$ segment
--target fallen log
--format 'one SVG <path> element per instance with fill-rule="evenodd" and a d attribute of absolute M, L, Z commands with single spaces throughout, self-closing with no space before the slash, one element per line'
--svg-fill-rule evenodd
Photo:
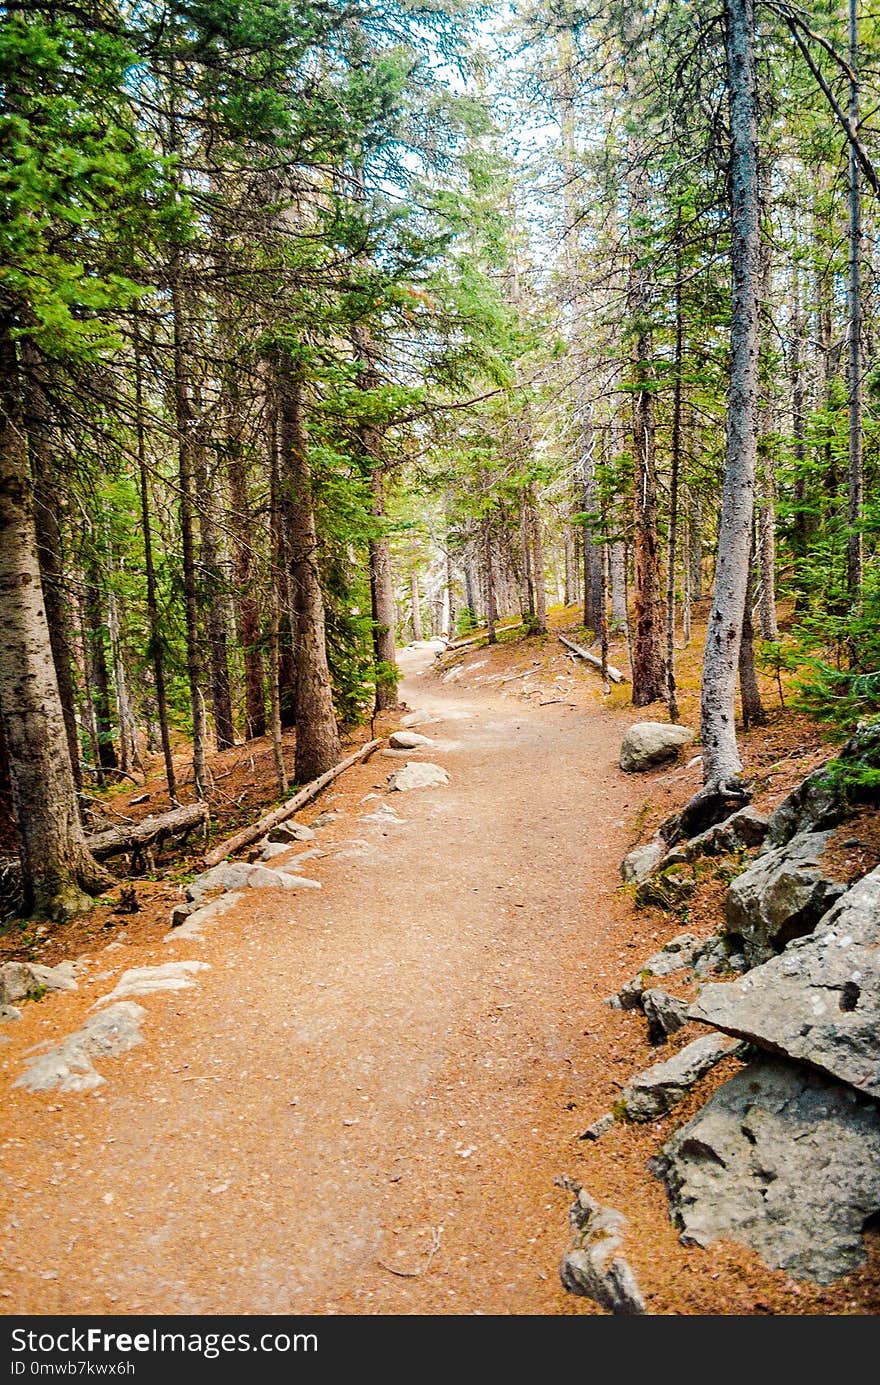
<path fill-rule="evenodd" d="M 579 645 L 560 635 L 559 639 L 562 644 L 576 655 L 601 671 L 602 667 L 601 659 Z M 610 681 L 618 683 L 627 681 L 624 674 L 612 665 L 608 664 L 605 670 Z"/>
<path fill-rule="evenodd" d="M 384 738 L 380 737 L 370 741 L 299 791 L 283 804 L 236 834 L 220 843 L 204 856 L 204 865 L 208 868 L 218 865 L 223 860 L 256 841 L 267 832 L 291 816 L 317 796 L 319 792 L 345 770 L 366 757 L 381 744 Z"/>
<path fill-rule="evenodd" d="M 207 823 L 209 814 L 208 805 L 202 801 L 192 804 L 180 806 L 167 813 L 149 817 L 138 823 L 125 824 L 87 837 L 87 847 L 96 860 L 103 860 L 115 855 L 130 851 L 136 852 L 161 843 L 168 839 L 186 834 Z"/>

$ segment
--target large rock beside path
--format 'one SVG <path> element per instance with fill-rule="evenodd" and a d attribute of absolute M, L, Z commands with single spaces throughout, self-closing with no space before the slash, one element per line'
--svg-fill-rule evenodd
<path fill-rule="evenodd" d="M 669 865 L 690 862 L 706 856 L 718 856 L 761 845 L 768 831 L 768 820 L 750 805 L 737 811 L 722 821 L 674 847 L 668 852 L 665 863 Z"/>
<path fill-rule="evenodd" d="M 648 1031 L 649 1041 L 654 1045 L 662 1044 L 688 1022 L 688 1003 L 671 995 L 661 988 L 655 987 L 644 991 L 642 997 L 642 1007 L 648 1022 Z"/>
<path fill-rule="evenodd" d="M 560 1266 L 560 1279 L 569 1292 L 589 1298 L 614 1315 L 645 1315 L 647 1311 L 643 1297 L 629 1263 L 619 1253 L 627 1223 L 623 1214 L 608 1206 L 601 1205 L 580 1188 L 569 1215 L 575 1237 Z"/>
<path fill-rule="evenodd" d="M 414 750 L 433 744 L 431 738 L 412 730 L 396 730 L 389 735 L 389 745 L 392 749 L 401 750 Z"/>
<path fill-rule="evenodd" d="M 781 955 L 756 968 L 734 983 L 705 986 L 690 1009 L 690 1017 L 805 1063 L 847 1083 L 880 1100 L 880 866 L 856 884 L 828 913 L 811 936 L 792 943 Z"/>
<path fill-rule="evenodd" d="M 448 772 L 439 765 L 426 761 L 424 762 L 409 762 L 390 776 L 388 782 L 389 790 L 402 792 L 422 788 L 436 787 L 450 782 Z"/>
<path fill-rule="evenodd" d="M 808 934 L 823 915 L 846 890 L 845 886 L 829 877 L 822 869 L 822 856 L 830 836 L 830 832 L 805 832 L 797 835 L 783 846 L 763 852 L 731 883 L 725 898 L 725 925 L 728 932 L 741 937 L 747 961 L 754 966 L 767 960 L 794 938 Z"/>
<path fill-rule="evenodd" d="M 258 863 L 235 862 L 220 864 L 197 877 L 187 888 L 187 899 L 199 904 L 214 891 L 239 891 L 246 888 L 291 890 L 307 888 L 320 889 L 320 883 L 303 877 L 294 876 Z"/>
<path fill-rule="evenodd" d="M 120 1001 L 95 1014 L 77 1031 L 55 1046 L 36 1053 L 28 1059 L 25 1070 L 14 1084 L 36 1092 L 56 1089 L 64 1093 L 89 1091 L 106 1081 L 94 1067 L 92 1059 L 118 1056 L 143 1041 L 139 1027 L 147 1011 L 132 1001 Z"/>
<path fill-rule="evenodd" d="M 113 991 L 98 1000 L 95 1005 L 100 1006 L 132 996 L 144 996 L 158 992 L 175 991 L 189 988 L 194 985 L 193 977 L 195 973 L 209 969 L 209 963 L 191 960 L 183 960 L 158 965 L 133 968 L 125 971 Z"/>
<path fill-rule="evenodd" d="M 304 824 L 288 820 L 270 829 L 265 838 L 266 844 L 291 844 L 297 842 L 309 842 L 314 840 L 316 836 L 314 830 Z"/>
<path fill-rule="evenodd" d="M 671 938 L 661 950 L 649 957 L 637 975 L 623 985 L 618 993 L 611 999 L 611 1003 L 625 1010 L 636 1009 L 641 1006 L 643 992 L 651 986 L 653 981 L 692 966 L 704 947 L 704 943 L 695 935 L 684 933 Z"/>
<path fill-rule="evenodd" d="M 730 1040 L 710 1035 L 696 1039 L 666 1061 L 654 1065 L 631 1079 L 622 1091 L 619 1103 L 620 1114 L 630 1121 L 643 1122 L 658 1118 L 678 1104 L 698 1081 L 724 1058 L 736 1052 L 740 1046 Z"/>
<path fill-rule="evenodd" d="M 702 1110 L 670 1139 L 650 1167 L 666 1183 L 673 1221 L 682 1229 L 682 1243 L 706 1247 L 718 1238 L 730 1239 L 755 1250 L 768 1265 L 825 1285 L 864 1262 L 863 1226 L 880 1208 L 880 1106 L 846 1086 L 781 1059 L 763 1058 L 752 1063 L 714 1093 Z"/>
<path fill-rule="evenodd" d="M 621 877 L 624 883 L 640 883 L 645 880 L 664 858 L 666 847 L 662 841 L 655 839 L 633 849 L 623 858 L 620 868 Z"/>
<path fill-rule="evenodd" d="M 63 962 L 54 967 L 32 962 L 9 962 L 0 966 L 0 1006 L 31 998 L 38 998 L 48 991 L 65 991 L 78 989 L 71 962 Z"/>
<path fill-rule="evenodd" d="M 666 763 L 676 758 L 682 746 L 694 741 L 694 732 L 689 728 L 678 725 L 665 723 L 646 722 L 632 725 L 624 736 L 620 753 L 620 768 L 627 772 L 641 772 Z"/>

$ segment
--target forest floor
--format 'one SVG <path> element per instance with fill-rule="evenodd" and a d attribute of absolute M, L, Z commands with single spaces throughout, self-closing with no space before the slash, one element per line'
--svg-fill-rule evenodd
<path fill-rule="evenodd" d="M 870 1313 L 880 1312 L 880 1239 L 870 1232 L 866 1266 L 827 1289 L 796 1282 L 733 1244 L 684 1249 L 668 1219 L 664 1189 L 645 1170 L 646 1159 L 738 1065 L 730 1058 L 671 1116 L 644 1127 L 617 1126 L 596 1146 L 576 1137 L 612 1104 L 627 1077 L 656 1060 L 641 1015 L 610 1010 L 604 999 L 685 922 L 633 904 L 617 873 L 621 857 L 697 787 L 698 766 L 627 777 L 616 765 L 621 737 L 633 720 L 666 719 L 661 707 L 633 711 L 624 686 L 604 693 L 599 676 L 568 657 L 553 635 L 540 640 L 514 634 L 495 649 L 403 650 L 402 700 L 432 719 L 420 729 L 434 741 L 421 752 L 379 753 L 343 774 L 298 820 L 324 817 L 307 871 L 321 891 L 250 891 L 198 941 L 164 937 L 190 861 L 139 887 L 143 908 L 126 918 L 105 901 L 76 928 L 6 936 L 6 955 L 79 958 L 79 989 L 24 1006 L 23 1020 L 3 1027 L 0 1069 L 6 1132 L 0 1145 L 1 1311 L 19 1313 L 376 1313 L 590 1314 L 601 1310 L 561 1289 L 557 1265 L 568 1244 L 566 1176 L 629 1217 L 626 1253 L 652 1312 L 661 1314 Z M 97 1060 L 106 1083 L 87 1095 L 33 1094 L 13 1085 L 29 1048 L 73 1033 L 126 969 L 184 959 L 209 963 L 191 989 L 146 997 L 143 1044 L 115 1059 Z M 828 752 L 814 725 L 781 710 L 744 744 L 760 807 L 773 803 Z M 386 777 L 408 759 L 436 762 L 449 771 L 448 785 L 389 794 Z M 702 881 L 685 923 L 697 934 L 717 927 L 723 871 Z M 683 720 L 695 726 L 694 672 L 683 659 Z M 869 868 L 880 858 L 879 840 L 866 865 L 837 848 L 842 869 Z M 672 1038 L 665 1055 L 694 1035 Z"/>

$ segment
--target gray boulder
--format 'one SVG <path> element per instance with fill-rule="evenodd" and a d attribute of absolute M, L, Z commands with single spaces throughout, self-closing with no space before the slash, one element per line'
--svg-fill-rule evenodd
<path fill-rule="evenodd" d="M 192 902 L 200 903 L 215 890 L 238 891 L 248 888 L 267 889 L 282 889 L 321 888 L 320 883 L 303 877 L 293 876 L 257 863 L 250 864 L 237 862 L 219 865 L 197 877 L 187 889 L 187 898 Z"/>
<path fill-rule="evenodd" d="M 39 998 L 48 991 L 65 991 L 78 989 L 71 963 L 64 963 L 51 967 L 32 962 L 10 962 L 0 966 L 0 1005 L 6 1005 L 31 998 Z"/>
<path fill-rule="evenodd" d="M 663 842 L 656 839 L 631 850 L 621 863 L 620 870 L 621 876 L 624 883 L 640 883 L 647 878 L 664 857 L 665 853 L 665 846 Z"/>
<path fill-rule="evenodd" d="M 862 1229 L 866 1220 L 880 1209 L 880 1106 L 844 1085 L 781 1059 L 761 1059 L 754 1062 L 717 1090 L 700 1112 L 670 1139 L 649 1167 L 666 1183 L 673 1223 L 682 1229 L 681 1242 L 705 1247 L 720 1237 L 753 1248 L 769 1266 L 824 1285 L 859 1266 L 865 1259 Z"/>
<path fill-rule="evenodd" d="M 408 762 L 404 767 L 391 774 L 388 781 L 389 791 L 408 791 L 421 788 L 436 787 L 450 782 L 448 772 L 440 766 L 429 762 Z"/>
<path fill-rule="evenodd" d="M 620 1100 L 615 1106 L 615 1112 L 633 1122 L 643 1122 L 655 1119 L 665 1114 L 681 1101 L 698 1081 L 724 1058 L 739 1051 L 740 1046 L 731 1040 L 709 1035 L 695 1040 L 666 1061 L 656 1064 L 634 1077 L 623 1089 Z"/>
<path fill-rule="evenodd" d="M 755 847 L 762 843 L 768 831 L 768 819 L 749 806 L 739 810 L 723 821 L 673 848 L 666 857 L 666 864 L 687 863 L 702 857 L 724 855 L 742 849 Z"/>
<path fill-rule="evenodd" d="M 293 844 L 291 841 L 282 841 L 272 842 L 267 840 L 263 846 L 259 859 L 262 862 L 268 862 L 275 858 L 284 854 L 290 850 Z"/>
<path fill-rule="evenodd" d="M 315 839 L 315 832 L 306 825 L 291 821 L 287 821 L 272 828 L 267 834 L 266 839 L 267 843 L 278 844 L 311 841 Z"/>
<path fill-rule="evenodd" d="M 642 997 L 642 1007 L 647 1018 L 649 1041 L 654 1045 L 660 1045 L 688 1022 L 688 1002 L 671 996 L 661 988 L 656 987 L 644 991 Z"/>
<path fill-rule="evenodd" d="M 584 1189 L 580 1189 L 569 1215 L 575 1237 L 560 1266 L 560 1277 L 563 1285 L 569 1292 L 589 1298 L 614 1315 L 645 1315 L 647 1311 L 644 1300 L 630 1265 L 618 1253 L 627 1223 L 626 1218 L 614 1209 L 595 1202 Z"/>
<path fill-rule="evenodd" d="M 433 744 L 431 738 L 411 730 L 398 730 L 391 733 L 389 737 L 389 745 L 392 749 L 403 750 L 412 750 Z"/>
<path fill-rule="evenodd" d="M 95 1002 L 96 1007 L 132 996 L 144 996 L 158 992 L 183 990 L 194 986 L 193 975 L 198 972 L 209 969 L 209 964 L 191 959 L 155 965 L 129 969 L 124 972 L 113 991 Z"/>
<path fill-rule="evenodd" d="M 731 883 L 725 898 L 725 924 L 727 931 L 742 938 L 746 958 L 751 966 L 761 964 L 792 939 L 809 933 L 818 921 L 845 891 L 846 887 L 825 874 L 821 867 L 821 857 L 830 836 L 830 832 L 805 832 L 797 835 L 783 846 L 764 852 Z"/>
<path fill-rule="evenodd" d="M 590 1142 L 597 1142 L 616 1125 L 616 1118 L 612 1112 L 606 1112 L 590 1124 L 578 1138 Z"/>
<path fill-rule="evenodd" d="M 805 1063 L 847 1083 L 870 1096 L 880 1099 L 880 866 L 860 881 L 827 913 L 812 935 L 790 945 L 783 954 L 754 969 L 736 983 L 705 986 L 690 1010 L 690 1017 Z"/>
<path fill-rule="evenodd" d="M 649 988 L 654 980 L 692 966 L 704 944 L 694 935 L 684 933 L 675 936 L 661 950 L 650 957 L 637 975 L 624 985 L 613 999 L 617 1001 L 619 1007 L 626 1010 L 640 1008 L 644 991 Z"/>
<path fill-rule="evenodd" d="M 245 888 L 250 873 L 253 868 L 250 864 L 241 862 L 233 863 L 225 862 L 204 872 L 195 878 L 186 889 L 186 897 L 188 901 L 199 904 L 215 891 L 238 890 Z"/>
<path fill-rule="evenodd" d="M 682 746 L 694 741 L 694 732 L 689 728 L 673 724 L 649 722 L 632 725 L 624 736 L 620 753 L 620 768 L 628 773 L 641 772 L 676 759 Z"/>
<path fill-rule="evenodd" d="M 36 1053 L 28 1060 L 25 1070 L 14 1084 L 32 1091 L 58 1090 L 65 1093 L 89 1091 L 106 1081 L 94 1067 L 92 1059 L 116 1056 L 129 1050 L 142 1041 L 140 1025 L 146 1013 L 142 1007 L 130 1001 L 120 1001 L 92 1016 L 80 1029 L 55 1046 Z"/>
<path fill-rule="evenodd" d="M 172 931 L 165 935 L 164 942 L 174 942 L 182 939 L 191 940 L 201 940 L 203 936 L 202 930 L 205 925 L 213 922 L 234 908 L 244 897 L 241 892 L 229 892 L 200 907 L 192 909 L 182 920 L 180 924 L 174 924 L 176 909 L 172 915 Z"/>
<path fill-rule="evenodd" d="M 735 945 L 736 939 L 723 933 L 714 933 L 706 940 L 696 961 L 693 969 L 696 976 L 703 979 L 715 973 L 742 973 L 748 969 L 748 964 L 742 951 Z"/>

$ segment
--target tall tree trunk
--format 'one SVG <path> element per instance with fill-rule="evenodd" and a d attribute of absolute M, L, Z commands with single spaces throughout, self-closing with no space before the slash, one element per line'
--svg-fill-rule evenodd
<path fill-rule="evenodd" d="M 599 506 L 596 478 L 595 443 L 591 402 L 583 396 L 579 408 L 581 456 L 580 462 L 581 506 L 584 517 L 582 521 L 583 561 L 583 624 L 598 635 L 604 616 L 602 605 L 602 550 L 596 543 L 594 537 Z"/>
<path fill-rule="evenodd" d="M 862 223 L 860 170 L 855 150 L 851 141 L 848 145 L 848 285 L 847 289 L 848 341 L 847 383 L 848 391 L 848 479 L 847 590 L 851 602 L 860 603 L 863 575 L 862 504 L 863 481 L 861 351 L 862 338 L 861 257 Z M 851 74 L 849 97 L 849 116 L 853 131 L 857 131 L 860 117 L 858 71 L 859 57 L 858 0 L 849 0 L 849 62 Z"/>
<path fill-rule="evenodd" d="M 0 628 L 0 706 L 17 831 L 25 907 L 42 917 L 61 920 L 89 906 L 88 896 L 108 887 L 110 879 L 86 849 L 43 599 L 21 406 L 19 364 L 13 337 L 14 323 L 5 315 L 0 318 L 0 603 L 4 612 Z"/>
<path fill-rule="evenodd" d="M 301 395 L 301 384 L 296 365 L 282 348 L 277 361 L 277 391 L 280 424 L 279 487 L 291 583 L 292 604 L 291 617 L 296 673 L 296 744 L 294 778 L 297 783 L 309 782 L 331 768 L 338 758 L 339 744 L 326 651 L 324 600 L 320 582 L 312 484 Z"/>
<path fill-rule="evenodd" d="M 497 617 L 494 574 L 493 570 L 491 524 L 488 515 L 481 520 L 483 539 L 483 548 L 486 594 L 486 619 L 488 631 L 488 645 L 497 643 L 496 626 Z"/>
<path fill-rule="evenodd" d="M 81 654 L 81 662 L 84 672 L 85 695 L 83 699 L 82 718 L 91 756 L 91 767 L 95 774 L 96 783 L 101 787 L 105 782 L 105 776 L 100 761 L 98 727 L 94 703 L 91 693 L 91 688 L 94 680 L 91 670 L 91 658 L 88 620 L 84 595 L 81 590 L 77 603 L 78 631 Z"/>
<path fill-rule="evenodd" d="M 633 686 L 632 703 L 640 708 L 664 697 L 666 692 L 666 677 L 662 646 L 663 627 L 658 526 L 658 504 L 653 396 L 648 388 L 636 388 L 633 410 L 635 594 L 632 663 Z M 642 385 L 647 382 L 651 369 L 651 342 L 647 330 L 639 330 L 636 347 L 636 380 Z"/>
<path fill-rule="evenodd" d="M 754 630 L 752 616 L 752 609 L 754 602 L 753 563 L 755 546 L 753 541 L 743 615 L 742 634 L 738 659 L 738 670 L 744 730 L 748 730 L 752 725 L 764 725 L 767 719 L 758 687 L 754 658 Z"/>
<path fill-rule="evenodd" d="M 528 532 L 530 537 L 533 562 L 535 601 L 535 618 L 534 627 L 535 633 L 542 634 L 546 633 L 546 596 L 544 572 L 544 557 L 540 518 L 538 511 L 533 481 L 527 487 Z"/>
<path fill-rule="evenodd" d="M 143 387 L 139 337 L 135 326 L 134 350 L 136 421 L 136 438 L 140 488 L 141 522 L 144 547 L 147 605 L 149 632 L 149 652 L 155 684 L 156 708 L 163 754 L 168 795 L 172 805 L 177 803 L 176 778 L 170 739 L 161 627 L 153 550 L 146 453 L 146 431 L 144 418 Z"/>
<path fill-rule="evenodd" d="M 670 481 L 670 505 L 667 552 L 666 619 L 666 666 L 668 710 L 671 723 L 680 720 L 676 693 L 675 666 L 675 586 L 678 534 L 679 482 L 681 466 L 683 337 L 682 288 L 682 271 L 680 249 L 676 257 L 675 320 L 675 373 L 673 393 L 672 439 Z M 680 221 L 676 237 L 680 238 Z"/>
<path fill-rule="evenodd" d="M 208 459 L 204 447 L 197 444 L 193 451 L 193 472 L 196 490 L 199 496 L 200 529 L 199 604 L 204 614 L 208 646 L 211 700 L 217 750 L 223 750 L 235 745 L 235 730 L 233 720 L 228 658 L 229 636 L 224 577 L 214 509 L 218 492 L 217 477 L 209 474 Z"/>
<path fill-rule="evenodd" d="M 394 597 L 390 550 L 385 526 L 386 518 L 384 487 L 384 468 L 377 457 L 370 473 L 371 513 L 377 530 L 369 542 L 369 570 L 372 610 L 374 651 L 377 668 L 375 687 L 375 710 L 379 711 L 396 705 L 396 680 L 394 673 L 396 662 Z M 369 441 L 363 444 L 376 448 L 379 444 L 374 429 L 362 430 L 370 435 Z"/>
<path fill-rule="evenodd" d="M 804 558 L 807 552 L 809 528 L 807 512 L 805 415 L 806 411 L 806 397 L 804 375 L 804 319 L 799 268 L 797 236 L 796 232 L 792 258 L 791 303 L 791 340 L 789 358 L 794 469 L 793 493 L 795 503 L 793 521 L 792 545 L 798 558 Z"/>
<path fill-rule="evenodd" d="M 414 564 L 410 572 L 411 621 L 414 641 L 421 642 L 423 638 L 423 629 L 421 615 L 418 573 Z"/>
<path fill-rule="evenodd" d="M 288 791 L 288 781 L 283 752 L 280 675 L 280 623 L 282 583 L 284 583 L 284 547 L 282 517 L 279 500 L 279 462 L 277 410 L 273 403 L 269 436 L 271 561 L 269 677 L 270 709 L 270 725 L 277 784 L 280 796 L 284 797 Z"/>
<path fill-rule="evenodd" d="M 469 546 L 464 563 L 465 599 L 474 624 L 479 624 L 481 612 L 477 592 L 474 570 L 473 552 Z"/>
<path fill-rule="evenodd" d="M 704 785 L 711 794 L 741 791 L 740 776 L 742 768 L 735 730 L 735 693 L 742 625 L 748 585 L 757 449 L 759 348 L 758 286 L 759 266 L 759 208 L 757 114 L 753 0 L 726 0 L 726 41 L 731 133 L 731 337 L 726 462 L 722 498 L 714 595 L 705 644 L 701 699 L 701 715 Z"/>
<path fill-rule="evenodd" d="M 253 527 L 249 500 L 248 473 L 236 422 L 227 421 L 227 444 L 230 528 L 232 543 L 232 571 L 236 633 L 243 657 L 245 680 L 245 727 L 247 740 L 262 736 L 266 734 L 266 716 L 263 659 L 260 644 L 261 635 L 258 603 L 254 591 L 255 579 L 252 540 Z M 232 413 L 235 407 L 230 403 L 227 413 Z"/>
<path fill-rule="evenodd" d="M 564 569 L 564 590 L 563 601 L 565 606 L 569 607 L 577 601 L 578 594 L 575 561 L 575 546 L 573 529 L 568 517 L 563 517 L 562 526 Z"/>
<path fill-rule="evenodd" d="M 758 475 L 759 494 L 758 513 L 758 546 L 760 581 L 758 608 L 760 631 L 763 639 L 775 641 L 779 638 L 776 610 L 776 552 L 775 535 L 776 513 L 776 481 L 773 445 L 774 419 L 773 399 L 775 387 L 775 360 L 765 362 L 759 398 L 759 452 Z M 772 300 L 772 254 L 770 244 L 764 244 L 761 254 L 761 297 L 765 315 L 769 313 L 769 306 Z"/>
<path fill-rule="evenodd" d="M 206 753 L 206 721 L 202 685 L 203 670 L 200 643 L 194 519 L 194 422 L 186 370 L 189 355 L 188 326 L 185 316 L 178 253 L 172 267 L 173 344 L 175 417 L 177 433 L 179 509 L 182 547 L 187 672 L 189 684 L 193 742 L 193 770 L 195 794 L 199 800 L 205 797 L 209 787 Z"/>
<path fill-rule="evenodd" d="M 620 498 L 616 498 L 611 512 L 615 536 L 610 543 L 609 564 L 611 617 L 613 627 L 618 631 L 628 633 L 626 524 L 624 508 Z M 612 464 L 616 464 L 626 449 L 626 432 L 624 424 L 622 401 L 618 398 L 612 399 L 609 442 Z"/>
<path fill-rule="evenodd" d="M 59 518 L 61 481 L 52 453 L 48 405 L 43 391 L 39 361 L 30 340 L 25 338 L 21 346 L 25 390 L 24 409 L 31 474 L 33 481 L 33 512 L 45 609 L 74 781 L 77 791 L 82 791 L 82 783 L 72 655 L 68 635 L 72 623 L 66 592 L 61 530 Z"/>
<path fill-rule="evenodd" d="M 86 621 L 86 636 L 89 646 L 89 689 L 95 715 L 98 745 L 98 763 L 103 770 L 116 770 L 119 763 L 114 743 L 111 709 L 110 680 L 106 654 L 104 613 L 99 585 L 98 566 L 94 553 L 88 552 L 85 557 L 84 590 L 84 610 Z"/>
<path fill-rule="evenodd" d="M 117 721 L 119 729 L 120 768 L 128 774 L 135 765 L 143 769 L 137 742 L 137 726 L 128 691 L 128 683 L 122 646 L 119 616 L 119 604 L 113 584 L 115 569 L 112 554 L 107 553 L 108 575 L 107 598 L 108 628 L 113 669 L 113 681 L 116 703 Z"/>
<path fill-rule="evenodd" d="M 448 632 L 450 637 L 454 634 L 455 628 L 456 608 L 455 603 L 454 582 L 455 578 L 450 536 L 447 531 L 446 548 L 446 583 L 445 587 L 446 597 L 446 607 L 448 623 Z"/>

